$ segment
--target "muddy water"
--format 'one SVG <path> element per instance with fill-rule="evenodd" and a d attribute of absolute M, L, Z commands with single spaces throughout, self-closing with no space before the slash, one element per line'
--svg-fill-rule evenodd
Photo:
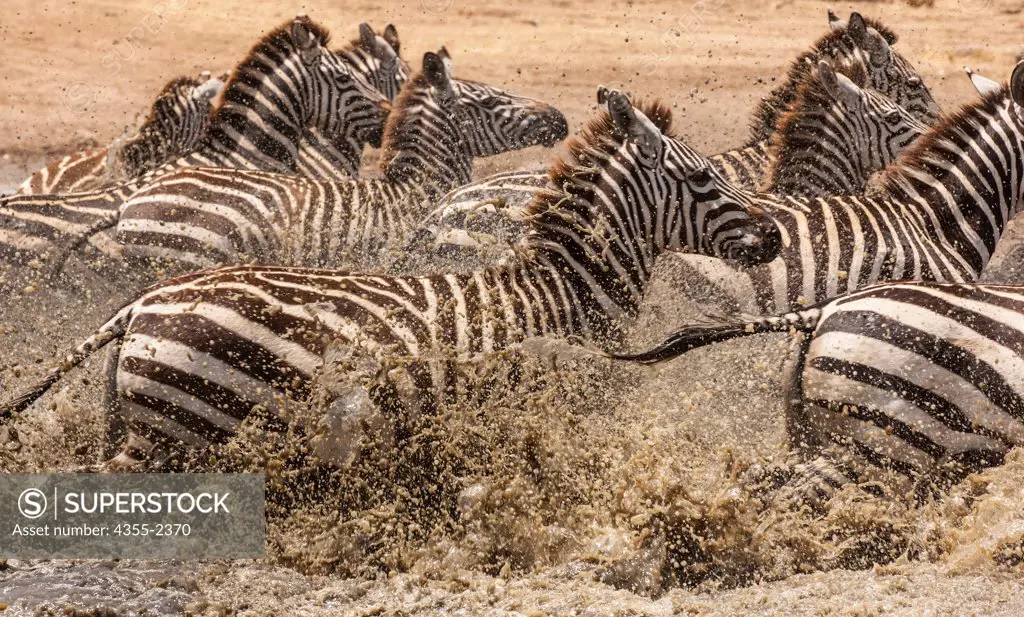
<path fill-rule="evenodd" d="M 0 600 L 11 614 L 63 614 L 74 606 L 85 614 L 210 615 L 237 614 L 369 615 L 374 614 L 735 614 L 747 612 L 809 614 L 1011 614 L 1022 609 L 1020 567 L 1024 512 L 1024 458 L 1016 451 L 1004 467 L 971 477 L 943 502 L 915 510 L 894 499 L 877 499 L 854 489 L 841 492 L 823 517 L 772 510 L 764 498 L 764 471 L 783 466 L 787 457 L 778 380 L 787 337 L 764 336 L 709 348 L 657 368 L 625 367 L 550 344 L 522 356 L 496 357 L 467 371 L 465 396 L 415 427 L 416 438 L 399 448 L 371 447 L 350 470 L 328 473 L 309 465 L 301 422 L 288 434 L 268 434 L 252 425 L 236 443 L 215 452 L 220 470 L 266 469 L 271 493 L 266 559 L 213 563 L 8 561 L 0 571 Z M 99 444 L 99 358 L 14 424 L 20 442 L 0 447 L 0 469 L 7 471 L 62 469 L 97 459 Z M 18 312 L 5 314 L 5 388 L 42 372 L 41 362 L 81 334 L 79 323 L 98 323 L 124 292 L 74 263 L 74 276 L 90 281 L 91 301 L 48 286 L 7 299 Z M 661 265 L 635 333 L 639 344 L 655 339 L 694 308 L 681 305 L 673 291 L 680 273 L 670 256 Z M 509 385 L 506 361 L 524 366 L 521 382 Z M 490 396 L 481 403 L 474 395 L 486 389 Z"/>

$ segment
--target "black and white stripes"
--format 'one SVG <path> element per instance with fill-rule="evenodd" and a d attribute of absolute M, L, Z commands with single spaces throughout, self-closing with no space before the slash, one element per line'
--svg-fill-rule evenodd
<path fill-rule="evenodd" d="M 36 259 L 54 251 L 58 243 L 77 243 L 87 231 L 116 223 L 118 207 L 136 190 L 166 172 L 183 167 L 221 167 L 296 172 L 299 145 L 306 130 L 317 129 L 325 139 L 343 141 L 347 132 L 355 131 L 369 142 L 378 137 L 389 107 L 381 94 L 347 64 L 342 56 L 325 48 L 330 36 L 325 29 L 302 16 L 274 30 L 258 43 L 232 74 L 224 90 L 222 104 L 212 113 L 208 133 L 197 150 L 137 179 L 95 192 L 60 196 L 36 195 L 0 199 L 0 257 L 9 261 Z"/>
<path fill-rule="evenodd" d="M 205 135 L 213 99 L 224 85 L 222 81 L 205 73 L 198 79 L 176 78 L 164 86 L 154 103 L 145 121 L 136 134 L 123 142 L 116 141 L 108 147 L 83 151 L 65 156 L 34 173 L 20 185 L 15 194 L 24 195 L 89 191 L 111 183 L 133 178 L 194 150 Z"/>
<path fill-rule="evenodd" d="M 1009 88 L 988 95 L 948 117 L 922 137 L 887 170 L 877 196 L 847 196 L 813 199 L 748 194 L 721 181 L 722 194 L 750 207 L 760 207 L 774 221 L 785 239 L 780 258 L 769 264 L 740 270 L 695 257 L 684 256 L 696 275 L 719 289 L 741 311 L 754 314 L 770 314 L 813 303 L 884 280 L 930 280 L 942 282 L 976 281 L 988 261 L 1007 223 L 1016 214 L 1024 187 L 1024 125 L 1020 111 L 1024 96 L 1024 66 L 1015 68 Z"/>
<path fill-rule="evenodd" d="M 423 72 L 409 82 L 396 102 L 386 130 L 380 178 L 334 182 L 317 182 L 297 176 L 232 170 L 186 169 L 168 175 L 134 195 L 123 207 L 118 226 L 118 239 L 132 256 L 172 261 L 191 267 L 250 261 L 319 267 L 358 263 L 359 256 L 373 257 L 382 246 L 394 245 L 403 234 L 413 230 L 434 200 L 453 186 L 469 181 L 472 159 L 537 144 L 552 146 L 567 135 L 565 116 L 552 106 L 472 81 L 452 80 L 449 60 L 443 55 L 426 54 Z"/>

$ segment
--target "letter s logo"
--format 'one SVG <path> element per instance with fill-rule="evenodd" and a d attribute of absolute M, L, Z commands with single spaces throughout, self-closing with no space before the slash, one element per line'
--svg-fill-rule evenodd
<path fill-rule="evenodd" d="M 24 490 L 19 497 L 18 503 L 21 514 L 27 518 L 32 519 L 38 518 L 44 514 L 47 506 L 47 500 L 45 495 L 39 489 L 32 488 Z"/>

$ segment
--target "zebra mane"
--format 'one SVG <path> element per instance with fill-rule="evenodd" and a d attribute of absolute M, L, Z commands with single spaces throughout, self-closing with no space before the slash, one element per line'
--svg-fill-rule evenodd
<path fill-rule="evenodd" d="M 594 187 L 602 171 L 601 162 L 612 156 L 621 146 L 625 138 L 617 132 L 608 110 L 602 109 L 580 131 L 567 142 L 568 153 L 555 158 L 548 172 L 551 188 L 538 190 L 525 209 L 524 219 L 542 221 L 545 216 L 561 217 L 568 209 L 584 219 L 591 219 L 594 215 L 590 206 L 594 200 Z M 666 136 L 672 136 L 672 112 L 670 107 L 657 100 L 633 102 L 635 108 L 643 113 Z"/>
<path fill-rule="evenodd" d="M 806 143 L 800 143 L 798 138 L 807 116 L 829 108 L 834 104 L 834 99 L 826 90 L 821 82 L 819 68 L 815 66 L 796 90 L 794 99 L 778 117 L 776 130 L 770 138 L 769 149 L 773 159 L 766 177 L 773 177 L 775 169 L 784 164 L 794 149 L 805 149 Z M 864 88 L 867 83 L 866 69 L 862 62 L 841 61 L 833 65 L 835 72 L 844 75 L 860 88 Z"/>
<path fill-rule="evenodd" d="M 418 94 L 432 87 L 421 69 L 411 77 L 402 88 L 392 104 L 384 128 L 381 146 L 381 155 L 378 166 L 381 171 L 388 169 L 395 161 L 402 152 L 402 146 L 398 141 L 407 133 L 403 129 L 407 123 L 417 121 L 417 116 L 413 114 L 411 110 L 418 102 Z"/>
<path fill-rule="evenodd" d="M 198 77 L 179 76 L 166 83 L 161 89 L 157 96 L 157 100 L 168 95 L 176 94 L 179 89 L 183 87 L 196 87 L 202 84 L 202 82 Z"/>
<path fill-rule="evenodd" d="M 790 66 L 784 83 L 773 90 L 759 102 L 751 122 L 751 135 L 747 145 L 755 145 L 777 129 L 781 114 L 794 99 L 800 87 L 806 80 L 823 54 L 839 49 L 846 36 L 845 28 L 839 31 L 831 31 L 820 37 L 809 50 L 799 55 Z M 898 41 L 898 35 L 875 19 L 864 17 L 865 25 L 875 30 L 892 46 Z"/>
<path fill-rule="evenodd" d="M 930 130 L 915 141 L 882 173 L 881 191 L 887 195 L 898 194 L 902 183 L 907 179 L 910 171 L 921 171 L 941 182 L 950 171 L 948 167 L 935 165 L 935 160 L 956 160 L 962 156 L 962 144 L 978 135 L 977 127 L 989 124 L 987 118 L 998 114 L 1007 104 L 1009 88 L 1004 82 L 999 90 L 982 95 L 980 99 L 963 104 L 958 110 L 944 115 Z M 941 155 L 944 151 L 953 157 Z"/>
<path fill-rule="evenodd" d="M 211 121 L 215 119 L 230 101 L 234 100 L 237 88 L 236 83 L 243 73 L 247 73 L 246 68 L 265 66 L 265 61 L 259 58 L 263 55 L 273 55 L 274 50 L 287 49 L 293 46 L 291 38 L 291 26 L 296 21 L 293 17 L 266 34 L 254 45 L 241 62 L 230 72 L 230 76 L 222 89 L 221 103 L 210 110 Z M 330 33 L 328 29 L 306 18 L 304 25 L 325 49 L 330 40 Z"/>
<path fill-rule="evenodd" d="M 172 99 L 191 96 L 191 89 L 197 87 L 203 83 L 197 78 L 182 76 L 171 80 L 163 87 L 151 106 L 148 114 L 140 129 L 139 133 L 158 118 L 159 107 L 165 102 Z M 182 89 L 187 89 L 183 94 Z"/>

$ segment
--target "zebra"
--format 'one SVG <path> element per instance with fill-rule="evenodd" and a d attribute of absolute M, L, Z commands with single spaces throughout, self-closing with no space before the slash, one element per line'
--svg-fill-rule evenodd
<path fill-rule="evenodd" d="M 808 197 L 858 193 L 864 190 L 872 173 L 882 170 L 912 141 L 927 131 L 926 127 L 906 111 L 879 93 L 862 87 L 866 77 L 862 62 L 844 63 L 836 70 L 822 60 L 817 69 L 809 73 L 772 139 L 770 151 L 773 162 L 765 179 L 769 192 Z M 411 245 L 401 252 L 406 258 L 398 263 L 399 269 L 409 268 L 410 256 L 429 251 L 434 257 L 473 263 L 464 247 L 486 260 L 494 252 L 499 259 L 524 231 L 520 210 L 501 200 L 464 204 L 454 208 L 449 202 L 434 210 L 425 221 L 425 226 L 413 237 Z M 521 191 L 535 190 L 544 184 L 515 171 L 499 179 L 506 184 L 517 183 Z M 709 163 L 722 171 L 710 156 Z"/>
<path fill-rule="evenodd" d="M 360 37 L 336 52 L 360 75 L 389 101 L 394 101 L 410 74 L 409 65 L 399 56 L 400 44 L 396 27 L 389 23 L 382 34 L 377 35 L 369 24 L 364 23 L 359 26 Z M 329 138 L 316 129 L 307 129 L 298 147 L 297 170 L 300 175 L 319 180 L 341 180 L 358 177 L 362 153 L 366 140 L 363 135 L 364 129 L 356 123 L 350 123 L 341 139 Z"/>
<path fill-rule="evenodd" d="M 380 255 L 379 247 L 393 245 L 406 231 L 414 228 L 426 213 L 426 206 L 455 185 L 469 181 L 472 159 L 539 144 L 550 147 L 567 137 L 568 127 L 564 114 L 546 103 L 512 94 L 477 82 L 452 79 L 448 52 L 425 54 L 422 72 L 409 81 L 395 103 L 385 130 L 380 178 L 321 183 L 301 176 L 221 169 L 192 168 L 179 170 L 140 190 L 122 206 L 116 237 L 131 258 L 156 259 L 192 268 L 250 261 L 317 267 L 349 266 Z"/>
<path fill-rule="evenodd" d="M 612 349 L 623 341 L 622 329 L 635 315 L 657 255 L 667 250 L 687 249 L 752 265 L 774 258 L 781 238 L 759 215 L 725 200 L 695 208 L 694 192 L 713 189 L 713 179 L 702 171 L 703 159 L 671 135 L 671 109 L 658 102 L 632 104 L 622 92 L 601 88 L 597 100 L 606 107 L 569 143 L 569 152 L 552 166 L 552 189 L 537 194 L 529 212 L 531 231 L 523 241 L 521 261 L 470 273 L 404 277 L 261 265 L 235 266 L 189 274 L 150 289 L 118 312 L 40 383 L 0 408 L 0 418 L 22 411 L 97 348 L 117 341 L 108 374 L 113 376 L 108 390 L 132 434 L 124 450 L 110 463 L 115 467 L 165 459 L 169 451 L 225 442 L 255 409 L 278 412 L 284 399 L 308 400 L 315 382 L 328 400 L 325 421 L 372 404 L 397 419 L 401 409 L 430 410 L 429 401 L 445 394 L 456 374 L 450 364 L 513 348 L 530 336 L 583 337 Z M 393 387 L 364 388 L 390 357 L 400 359 L 401 367 L 385 372 Z M 335 436 L 336 440 L 356 439 L 353 431 Z M 428 74 L 439 70 L 433 59 Z"/>
<path fill-rule="evenodd" d="M 88 149 L 65 156 L 35 172 L 18 187 L 14 194 L 23 195 L 82 192 L 95 189 L 112 182 L 137 176 L 193 150 L 205 133 L 212 101 L 224 85 L 222 80 L 211 77 L 209 72 L 203 72 L 198 79 L 183 77 L 174 78 L 163 87 L 154 102 L 146 119 L 135 135 L 124 141 L 118 140 L 104 148 Z"/>
<path fill-rule="evenodd" d="M 36 195 L 0 199 L 0 257 L 10 261 L 28 261 L 47 257 L 63 244 L 74 245 L 117 223 L 117 208 L 138 189 L 174 169 L 197 166 L 295 172 L 298 147 L 306 128 L 318 129 L 326 138 L 342 140 L 353 132 L 377 147 L 390 103 L 336 53 L 328 50 L 329 32 L 302 14 L 273 30 L 259 42 L 233 72 L 223 91 L 222 104 L 211 114 L 209 130 L 197 150 L 129 182 L 93 192 L 60 196 Z"/>
<path fill-rule="evenodd" d="M 719 190 L 733 200 L 764 211 L 785 238 L 779 258 L 769 264 L 741 270 L 688 254 L 677 260 L 686 271 L 687 288 L 700 304 L 710 299 L 723 300 L 728 309 L 753 314 L 772 314 L 811 304 L 885 280 L 922 280 L 959 283 L 976 281 L 989 260 L 1006 225 L 1016 213 L 1024 188 L 1024 118 L 1020 115 L 1024 98 L 1024 66 L 1016 65 L 1008 85 L 968 103 L 917 139 L 883 174 L 879 188 L 869 196 L 841 196 L 811 199 L 747 193 L 719 179 Z"/>
<path fill-rule="evenodd" d="M 798 89 L 810 71 L 823 59 L 832 63 L 862 60 L 867 68 L 867 86 L 881 93 L 928 125 L 935 124 L 942 112 L 920 75 L 906 59 L 891 47 L 897 40 L 896 34 L 877 21 L 863 17 L 860 13 L 853 12 L 847 22 L 841 22 L 830 11 L 829 18 L 830 31 L 813 44 L 810 50 L 797 57 L 791 65 L 784 82 L 760 102 L 754 112 L 748 144 L 753 145 L 768 139 L 777 130 L 780 117 L 794 100 Z"/>
<path fill-rule="evenodd" d="M 923 499 L 938 495 L 968 474 L 1001 463 L 1010 448 L 1024 444 L 1024 286 L 917 282 L 876 284 L 808 308 L 768 317 L 740 319 L 680 329 L 651 350 L 615 357 L 646 363 L 663 361 L 704 345 L 760 333 L 787 332 L 794 336 L 784 375 L 787 430 L 792 448 L 800 457 L 793 478 L 781 495 L 820 509 L 836 489 L 849 482 L 890 481 L 897 493 Z"/>
<path fill-rule="evenodd" d="M 928 130 L 927 126 L 884 95 L 865 87 L 866 77 L 862 61 L 846 64 L 836 71 L 824 60 L 818 66 L 798 89 L 793 104 L 780 118 L 777 129 L 771 139 L 772 163 L 761 188 L 764 192 L 797 197 L 823 197 L 864 193 L 872 174 L 885 168 L 909 145 Z"/>

